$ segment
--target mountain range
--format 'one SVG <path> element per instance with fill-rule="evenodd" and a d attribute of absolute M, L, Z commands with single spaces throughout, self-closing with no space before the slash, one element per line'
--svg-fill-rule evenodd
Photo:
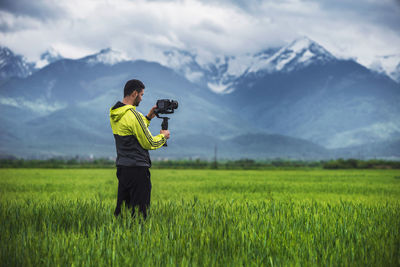
<path fill-rule="evenodd" d="M 0 121 L 2 125 L 0 133 L 0 154 L 22 157 L 39 157 L 87 155 L 115 157 L 114 142 L 109 124 L 108 110 L 114 103 L 122 98 L 122 91 L 125 81 L 134 78 L 141 79 L 146 85 L 144 101 L 137 108 L 145 114 L 159 98 L 177 99 L 180 107 L 170 117 L 171 138 L 167 147 L 152 152 L 154 158 L 212 158 L 216 147 L 220 158 L 270 158 L 323 159 L 349 156 L 363 158 L 375 157 L 400 158 L 400 84 L 384 73 L 369 69 L 352 60 L 338 59 L 317 43 L 305 37 L 296 40 L 282 47 L 269 48 L 252 55 L 230 56 L 217 57 L 213 63 L 200 63 L 196 55 L 186 51 L 172 49 L 163 53 L 165 57 L 158 62 L 131 60 L 123 54 L 109 48 L 80 59 L 64 59 L 53 50 L 43 55 L 40 64 L 30 63 L 7 48 L 0 48 Z M 153 119 L 150 130 L 155 134 L 159 131 L 161 120 Z"/>

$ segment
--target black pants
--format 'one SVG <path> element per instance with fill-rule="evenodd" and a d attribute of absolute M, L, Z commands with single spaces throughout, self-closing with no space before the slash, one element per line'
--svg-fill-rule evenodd
<path fill-rule="evenodd" d="M 146 220 L 147 214 L 147 210 L 150 204 L 151 186 L 150 173 L 148 167 L 117 167 L 117 177 L 119 181 L 118 188 L 117 205 L 114 213 L 116 217 L 120 214 L 121 210 L 121 205 L 125 202 L 128 207 L 132 209 L 132 216 L 136 215 L 135 214 L 135 207 L 139 207 L 139 211 L 143 216 Z"/>

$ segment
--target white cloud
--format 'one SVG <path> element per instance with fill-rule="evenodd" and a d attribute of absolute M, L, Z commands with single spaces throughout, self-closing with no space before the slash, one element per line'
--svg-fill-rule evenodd
<path fill-rule="evenodd" d="M 326 0 L 317 1 L 311 0 L 261 1 L 255 0 L 240 4 L 226 0 L 215 1 L 183 0 L 170 1 L 118 0 L 113 1 L 77 0 L 58 2 L 57 8 L 62 10 L 58 18 L 40 19 L 37 14 L 42 15 L 48 10 L 55 10 L 42 1 L 43 11 L 35 4 L 37 11 L 34 16 L 25 13 L 17 14 L 17 7 L 0 10 L 0 43 L 7 46 L 31 60 L 38 60 L 40 54 L 50 47 L 56 49 L 65 57 L 78 58 L 107 47 L 126 52 L 129 57 L 156 60 L 162 56 L 162 50 L 171 47 L 197 52 L 201 60 L 208 61 L 216 55 L 231 55 L 253 53 L 272 46 L 282 45 L 299 36 L 307 36 L 321 44 L 336 56 L 357 58 L 366 65 L 378 55 L 398 54 L 400 45 L 400 30 L 393 27 L 396 22 L 400 22 L 400 10 L 394 1 L 339 1 L 334 3 Z"/>

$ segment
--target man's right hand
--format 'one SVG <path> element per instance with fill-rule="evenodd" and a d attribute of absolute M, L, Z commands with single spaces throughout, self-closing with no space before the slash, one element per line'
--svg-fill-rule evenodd
<path fill-rule="evenodd" d="M 167 140 L 168 139 L 170 138 L 170 134 L 169 130 L 160 130 L 160 134 L 163 134 Z"/>

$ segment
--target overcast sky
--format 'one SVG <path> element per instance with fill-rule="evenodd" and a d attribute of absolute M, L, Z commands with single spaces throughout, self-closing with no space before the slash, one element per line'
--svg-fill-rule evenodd
<path fill-rule="evenodd" d="M 400 54 L 400 0 L 283 0 L 275 1 L 249 0 L 245 1 L 233 0 L 156 0 L 149 1 L 134 0 L 0 0 L 0 45 L 6 46 L 33 61 L 38 60 L 41 53 L 52 47 L 65 57 L 77 58 L 97 52 L 101 49 L 109 47 L 124 52 L 130 57 L 157 60 L 158 53 L 171 47 L 193 51 L 205 58 L 211 55 L 230 55 L 252 53 L 271 47 L 285 44 L 300 36 L 306 36 L 320 44 L 336 56 L 357 58 L 361 63 L 368 64 L 372 61 L 374 56 Z"/>

